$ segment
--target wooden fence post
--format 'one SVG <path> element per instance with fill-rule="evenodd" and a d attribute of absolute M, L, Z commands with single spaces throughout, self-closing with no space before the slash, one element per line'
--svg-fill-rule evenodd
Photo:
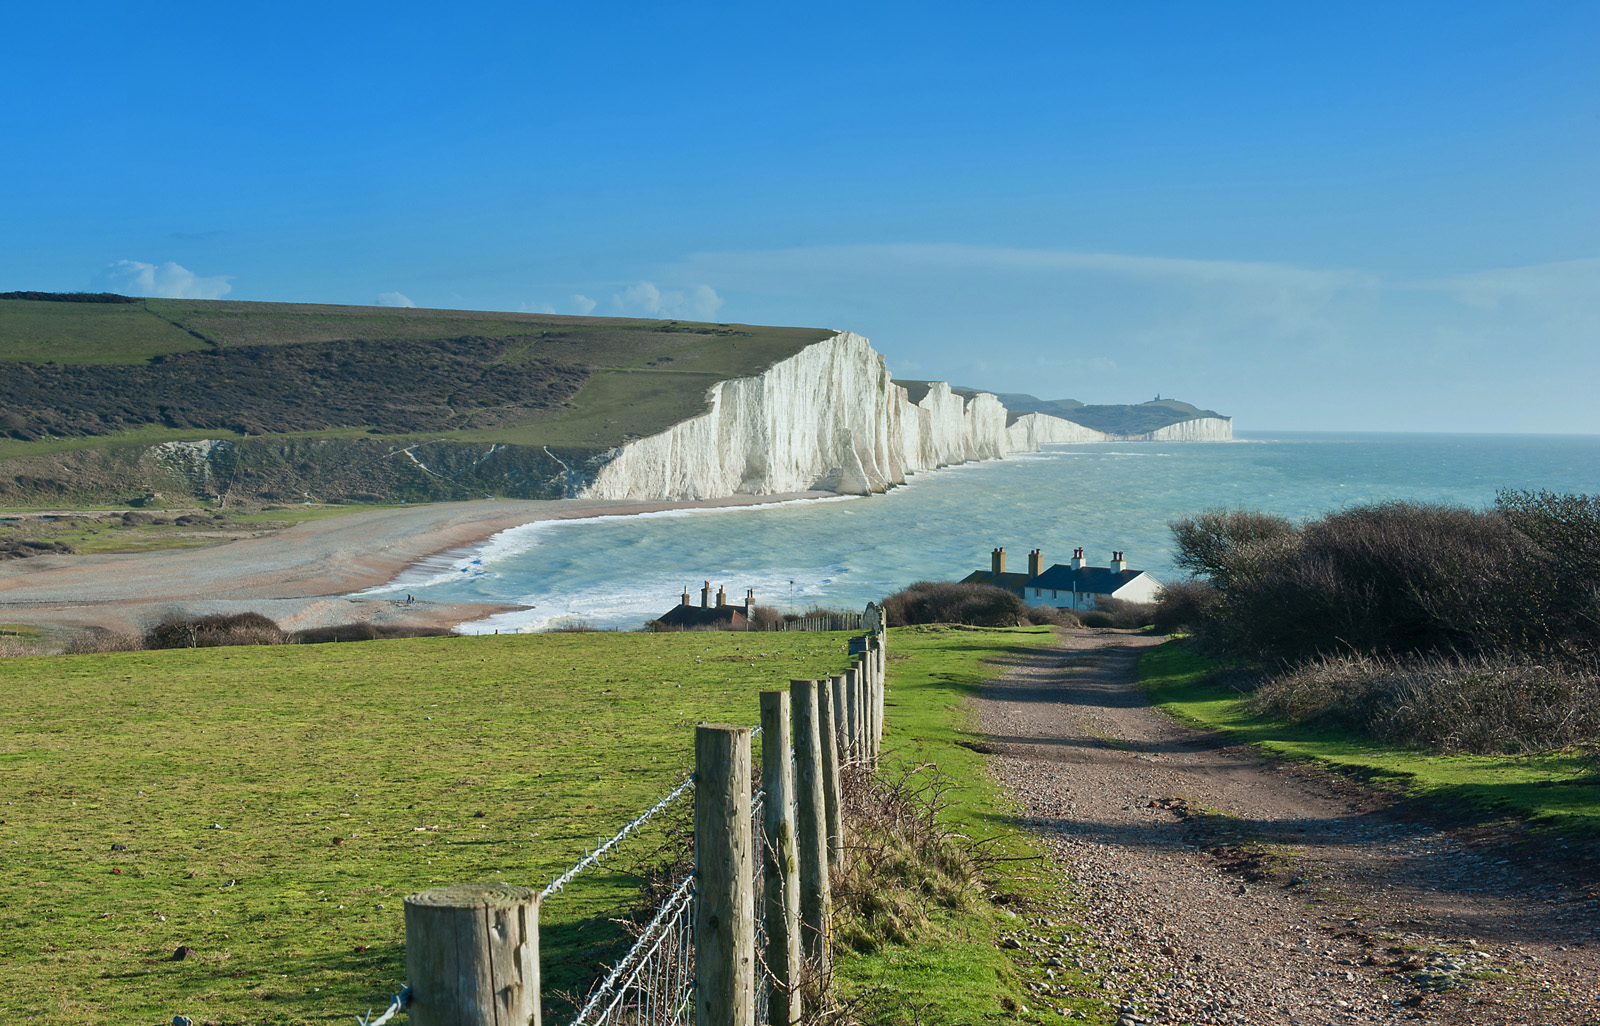
<path fill-rule="evenodd" d="M 696 965 L 696 1023 L 700 1026 L 754 1026 L 755 1009 L 754 892 L 750 796 L 751 778 L 751 729 L 744 727 L 700 724 L 696 732 L 695 837 L 696 884 L 694 926 Z"/>
<path fill-rule="evenodd" d="M 831 912 L 827 804 L 824 791 L 823 728 L 818 708 L 819 686 L 814 680 L 792 680 L 790 693 L 793 719 L 797 829 L 799 846 L 800 898 L 803 949 L 807 957 L 824 973 L 831 946 Z"/>
<path fill-rule="evenodd" d="M 496 1026 L 500 1024 L 539 1026 L 541 1019 L 539 987 L 538 898 L 531 889 L 503 884 L 464 884 L 431 889 L 404 898 L 407 976 L 411 992 L 407 1013 L 415 1026 Z"/>
<path fill-rule="evenodd" d="M 791 1026 L 801 1019 L 801 971 L 800 888 L 794 804 L 795 792 L 791 739 L 791 695 L 785 691 L 763 691 L 760 696 L 763 755 L 762 764 L 763 813 L 762 866 L 764 877 L 764 917 L 767 939 L 765 954 L 768 992 L 767 1013 L 770 1026 Z"/>
<path fill-rule="evenodd" d="M 837 713 L 843 690 L 843 676 L 834 676 L 829 681 L 821 683 L 818 690 L 819 704 L 819 724 L 822 744 L 825 809 L 828 827 L 827 838 L 830 871 L 842 871 L 845 842 L 842 818 Z"/>

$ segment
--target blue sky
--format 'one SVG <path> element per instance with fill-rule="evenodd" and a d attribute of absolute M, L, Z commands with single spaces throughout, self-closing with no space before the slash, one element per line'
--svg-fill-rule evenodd
<path fill-rule="evenodd" d="M 101 289 L 236 299 L 614 313 L 849 328 L 871 337 L 896 374 L 1094 402 L 1137 402 L 1160 392 L 1233 414 L 1240 429 L 1600 431 L 1600 3 L 1456 3 L 589 5 L 32 5 L 8 12 L 0 60 L 9 117 L 0 147 L 0 289 Z"/>

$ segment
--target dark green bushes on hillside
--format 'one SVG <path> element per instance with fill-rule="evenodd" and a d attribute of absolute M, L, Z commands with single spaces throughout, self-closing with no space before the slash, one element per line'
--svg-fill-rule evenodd
<path fill-rule="evenodd" d="M 589 374 L 583 365 L 527 357 L 501 362 L 509 343 L 528 344 L 526 339 L 468 337 L 448 340 L 351 341 L 293 345 L 240 346 L 156 356 L 144 364 L 121 365 L 9 363 L 0 379 L 0 410 L 7 433 L 24 441 L 53 436 L 103 435 L 143 425 L 239 431 L 250 435 L 367 426 L 386 433 L 446 430 L 474 422 L 475 415 L 495 418 L 503 408 L 554 409 L 567 400 Z"/>

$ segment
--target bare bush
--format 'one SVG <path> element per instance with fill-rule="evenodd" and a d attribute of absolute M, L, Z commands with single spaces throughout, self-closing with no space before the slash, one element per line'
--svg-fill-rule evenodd
<path fill-rule="evenodd" d="M 1137 629 L 1151 624 L 1155 619 L 1156 607 L 1154 603 L 1137 603 L 1111 598 L 1098 598 L 1094 609 L 1088 611 L 1081 616 L 1082 624 L 1087 627 L 1102 628 Z"/>
<path fill-rule="evenodd" d="M 202 616 L 169 616 L 147 630 L 143 637 L 143 646 L 148 649 L 160 649 L 282 644 L 289 638 L 274 621 L 260 613 L 245 612 L 234 614 L 213 614 Z"/>
<path fill-rule="evenodd" d="M 31 656 L 45 654 L 45 650 L 31 640 L 12 636 L 0 635 L 0 658 Z"/>
<path fill-rule="evenodd" d="M 1055 626 L 1067 628 L 1078 628 L 1084 625 L 1077 614 L 1068 609 L 1046 606 L 1033 606 L 1025 609 L 1025 619 L 1034 626 Z"/>
<path fill-rule="evenodd" d="M 1151 623 L 1159 633 L 1168 634 L 1184 631 L 1203 635 L 1205 627 L 1216 613 L 1223 595 L 1212 585 L 1200 579 L 1170 583 L 1163 586 L 1154 605 Z"/>
<path fill-rule="evenodd" d="M 1001 588 L 983 584 L 921 581 L 885 599 L 882 606 L 889 626 L 938 623 L 954 623 L 983 627 L 1012 627 L 1027 621 L 1028 608 L 1021 598 Z"/>
<path fill-rule="evenodd" d="M 591 621 L 581 617 L 565 617 L 560 619 L 553 621 L 545 627 L 544 633 L 585 633 L 598 632 L 602 629 Z"/>
<path fill-rule="evenodd" d="M 294 632 L 289 636 L 290 643 L 303 644 L 313 644 L 397 639 L 404 638 L 454 636 L 456 632 L 449 628 L 388 625 L 382 625 L 365 622 L 355 622 L 315 628 L 309 628 Z"/>
<path fill-rule="evenodd" d="M 144 641 L 139 635 L 105 630 L 96 630 L 91 633 L 79 635 L 70 640 L 64 648 L 64 653 L 73 655 L 139 651 L 145 648 Z"/>
<path fill-rule="evenodd" d="M 1251 702 L 1256 711 L 1279 719 L 1353 731 L 1381 741 L 1423 746 L 1437 750 L 1488 753 L 1518 753 L 1557 749 L 1592 739 L 1600 730 L 1600 674 L 1593 663 L 1583 666 L 1543 663 L 1522 656 L 1388 659 L 1349 656 L 1315 661 L 1274 676 L 1260 685 Z"/>

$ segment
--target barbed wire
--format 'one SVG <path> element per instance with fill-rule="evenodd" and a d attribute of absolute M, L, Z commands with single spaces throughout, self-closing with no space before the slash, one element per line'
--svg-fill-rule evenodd
<path fill-rule="evenodd" d="M 625 839 L 693 787 L 695 777 L 691 774 L 686 780 L 655 805 L 628 823 L 614 836 L 589 852 L 573 866 L 546 886 L 539 895 L 541 901 L 556 894 L 583 871 L 596 863 Z"/>
<path fill-rule="evenodd" d="M 642 932 L 632 948 L 615 966 L 585 1004 L 573 1021 L 573 1026 L 582 1026 L 592 1021 L 592 1016 L 609 999 L 613 1006 L 622 996 L 643 959 L 654 952 L 668 935 L 667 927 L 674 925 L 683 914 L 693 896 L 695 877 L 691 874 L 683 879 Z"/>
<path fill-rule="evenodd" d="M 391 1003 L 385 1011 L 376 1018 L 372 1018 L 372 1009 L 368 1009 L 366 1017 L 356 1016 L 359 1026 L 385 1026 L 400 1011 L 406 1007 L 410 1000 L 411 992 L 409 987 L 404 987 L 400 993 L 392 996 Z"/>

